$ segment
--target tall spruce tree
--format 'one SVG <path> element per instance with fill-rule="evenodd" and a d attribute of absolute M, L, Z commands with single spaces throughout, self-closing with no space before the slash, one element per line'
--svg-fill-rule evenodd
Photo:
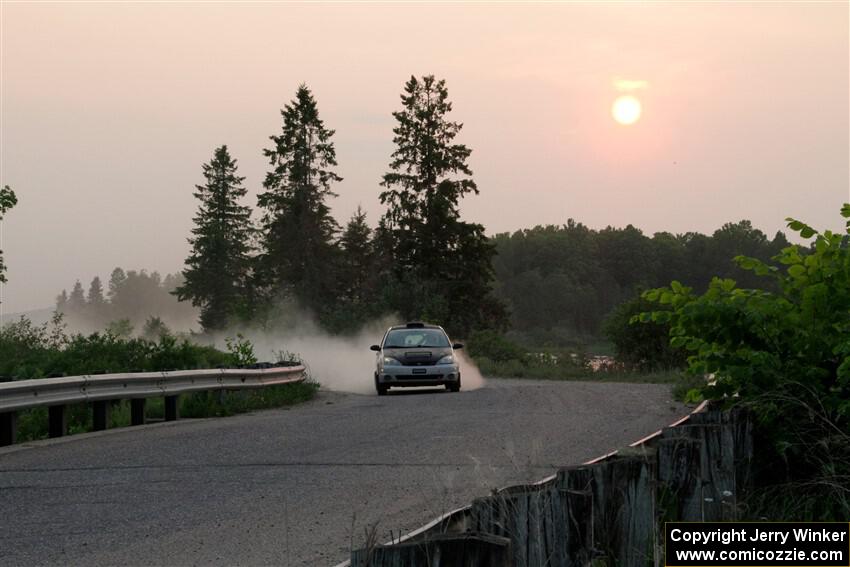
<path fill-rule="evenodd" d="M 394 308 L 408 318 L 423 318 L 444 324 L 455 333 L 464 334 L 472 329 L 504 325 L 505 309 L 491 294 L 493 247 L 484 234 L 483 225 L 465 222 L 460 219 L 459 202 L 466 194 L 479 193 L 467 161 L 472 150 L 462 144 L 453 143 L 463 124 L 447 119 L 452 107 L 444 81 L 429 75 L 420 79 L 410 77 L 401 96 L 402 110 L 392 113 L 398 123 L 393 131 L 396 148 L 391 157 L 390 171 L 383 176 L 381 200 L 388 208 L 380 224 L 380 240 L 391 247 L 391 265 L 395 283 L 389 295 Z"/>
<path fill-rule="evenodd" d="M 105 303 L 102 284 L 99 277 L 95 276 L 92 280 L 88 292 L 87 301 L 90 306 L 98 308 Z"/>
<path fill-rule="evenodd" d="M 17 204 L 17 198 L 14 192 L 8 185 L 0 188 L 0 221 L 1 223 L 5 213 L 10 209 Z M 0 284 L 5 283 L 7 280 L 5 275 L 6 267 L 3 260 L 2 250 L 0 250 Z"/>
<path fill-rule="evenodd" d="M 239 205 L 239 199 L 245 196 L 246 191 L 242 184 L 244 177 L 237 176 L 237 165 L 224 144 L 215 150 L 213 158 L 209 163 L 203 165 L 204 185 L 197 185 L 194 195 L 200 202 L 197 214 L 194 218 L 193 238 L 188 239 L 193 248 L 186 262 L 187 267 L 182 273 L 186 280 L 173 292 L 181 301 L 188 300 L 201 309 L 200 322 L 205 330 L 222 330 L 243 311 L 247 285 L 249 280 L 252 227 L 250 217 L 250 207 Z"/>
<path fill-rule="evenodd" d="M 66 311 L 68 300 L 68 293 L 64 288 L 61 293 L 57 295 L 56 299 L 56 303 L 55 312 L 62 313 Z"/>
<path fill-rule="evenodd" d="M 111 273 L 108 285 L 108 290 L 107 294 L 111 303 L 115 303 L 116 299 L 127 279 L 125 271 L 121 267 L 116 267 Z"/>
<path fill-rule="evenodd" d="M 337 280 L 334 323 L 337 330 L 351 330 L 364 323 L 371 317 L 379 315 L 386 308 L 376 299 L 377 287 L 374 272 L 376 264 L 376 257 L 372 230 L 366 220 L 366 214 L 359 205 L 356 211 L 345 226 L 339 240 L 339 252 L 337 266 L 335 272 Z"/>
<path fill-rule="evenodd" d="M 367 301 L 370 295 L 369 284 L 371 277 L 371 270 L 373 266 L 374 254 L 371 229 L 366 221 L 366 214 L 359 205 L 356 211 L 346 225 L 339 240 L 342 256 L 340 275 L 343 281 L 341 290 L 342 298 L 352 304 L 361 304 Z"/>
<path fill-rule="evenodd" d="M 332 138 L 334 131 L 326 128 L 319 116 L 316 102 L 307 86 L 302 84 L 298 89 L 295 98 L 281 110 L 283 124 L 281 133 L 270 137 L 274 146 L 263 151 L 273 169 L 267 173 L 263 184 L 265 191 L 258 195 L 258 205 L 263 209 L 261 242 L 262 250 L 258 260 L 258 271 L 266 285 L 264 291 L 268 299 L 292 298 L 321 315 L 326 309 L 333 293 L 333 279 L 328 274 L 336 253 L 334 239 L 339 227 L 331 215 L 326 199 L 336 196 L 331 185 L 343 179 L 332 170 L 337 164 Z"/>
<path fill-rule="evenodd" d="M 87 313 L 89 321 L 99 328 L 103 323 L 107 322 L 108 318 L 107 308 L 109 307 L 105 300 L 102 283 L 99 276 L 95 276 L 91 281 L 87 296 Z"/>
<path fill-rule="evenodd" d="M 70 314 L 77 316 L 82 315 L 86 307 L 86 301 L 83 287 L 80 281 L 77 279 L 67 300 L 67 309 Z"/>

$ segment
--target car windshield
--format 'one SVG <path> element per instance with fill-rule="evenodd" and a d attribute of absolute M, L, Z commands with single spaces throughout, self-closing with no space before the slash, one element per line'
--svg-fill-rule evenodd
<path fill-rule="evenodd" d="M 441 330 L 435 329 L 395 329 L 389 331 L 384 344 L 384 348 L 445 348 L 450 346 L 447 336 Z"/>

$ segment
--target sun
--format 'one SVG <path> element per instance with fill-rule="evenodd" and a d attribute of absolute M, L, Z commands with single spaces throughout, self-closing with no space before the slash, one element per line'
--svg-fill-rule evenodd
<path fill-rule="evenodd" d="M 625 95 L 617 98 L 613 103 L 611 112 L 615 121 L 623 125 L 629 125 L 633 124 L 639 120 L 641 115 L 642 106 L 639 100 L 632 96 Z"/>

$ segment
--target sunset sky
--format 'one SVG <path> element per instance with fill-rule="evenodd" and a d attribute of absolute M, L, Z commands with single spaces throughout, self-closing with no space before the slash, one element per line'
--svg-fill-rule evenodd
<path fill-rule="evenodd" d="M 464 217 L 484 224 L 489 234 L 576 219 L 595 228 L 633 224 L 649 234 L 659 230 L 711 232 L 726 222 L 747 218 L 772 236 L 791 215 L 821 227 L 841 228 L 838 208 L 850 198 L 848 3 L 702 4 L 449 4 L 3 3 L 0 14 L 2 103 L 0 182 L 13 187 L 21 201 L 4 219 L 2 247 L 9 270 L 2 303 L 5 313 L 51 306 L 56 293 L 79 278 L 86 287 L 94 274 L 106 279 L 114 266 L 174 273 L 182 268 L 196 202 L 191 193 L 215 147 L 226 143 L 239 164 L 253 206 L 268 164 L 262 153 L 281 126 L 279 111 L 303 81 L 313 90 L 326 125 L 334 130 L 341 182 L 331 208 L 342 224 L 361 203 L 374 226 L 381 212 L 378 184 L 392 153 L 392 129 L 402 87 L 408 76 L 432 73 L 446 80 L 456 119 L 465 125 L 459 139 L 474 150 L 470 162 L 481 193 L 463 202 Z M 611 114 L 615 98 L 628 95 L 641 103 L 638 121 L 623 126 Z"/>

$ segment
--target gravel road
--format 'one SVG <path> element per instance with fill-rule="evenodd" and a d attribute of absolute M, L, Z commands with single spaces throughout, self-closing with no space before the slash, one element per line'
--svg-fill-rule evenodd
<path fill-rule="evenodd" d="M 314 401 L 289 409 L 271 410 L 222 419 L 188 420 L 86 435 L 0 450 L 0 562 L 7 566 L 44 564 L 67 565 L 332 565 L 347 558 L 351 545 L 361 545 L 365 527 L 377 522 L 380 541 L 416 528 L 434 517 L 506 484 L 543 478 L 562 465 L 577 464 L 638 439 L 686 413 L 685 407 L 672 401 L 669 388 L 661 385 L 488 380 L 484 388 L 453 394 L 441 392 L 403 392 L 383 397 L 323 392 Z"/>

